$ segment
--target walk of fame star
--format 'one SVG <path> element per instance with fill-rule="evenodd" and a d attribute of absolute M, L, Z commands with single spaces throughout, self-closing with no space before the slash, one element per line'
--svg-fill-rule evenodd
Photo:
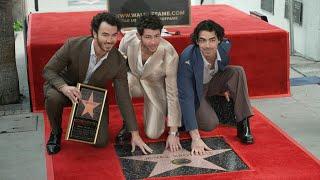
<path fill-rule="evenodd" d="M 149 177 L 155 176 L 157 175 L 168 171 L 173 170 L 182 166 L 196 167 L 200 168 L 213 169 L 217 170 L 226 171 L 227 170 L 215 164 L 204 159 L 205 158 L 229 151 L 232 149 L 223 149 L 207 151 L 204 155 L 191 155 L 190 151 L 188 151 L 185 149 L 176 152 L 172 152 L 166 149 L 162 154 L 154 154 L 139 156 L 134 156 L 122 157 L 120 158 L 135 160 L 151 162 L 156 162 L 157 164 L 156 165 L 150 174 Z"/>
<path fill-rule="evenodd" d="M 86 114 L 86 113 L 90 113 L 89 114 L 93 119 L 93 112 L 94 108 L 95 108 L 101 104 L 99 103 L 97 103 L 93 101 L 93 94 L 91 91 L 91 94 L 88 100 L 86 100 L 82 99 L 81 102 L 85 107 L 81 115 L 82 116 Z"/>
<path fill-rule="evenodd" d="M 218 136 L 214 137 L 203 138 L 204 142 L 211 148 L 215 150 L 207 151 L 207 154 L 200 156 L 191 156 L 190 149 L 191 143 L 190 139 L 185 139 L 180 141 L 183 149 L 177 152 L 171 152 L 165 149 L 165 142 L 156 142 L 148 143 L 148 146 L 154 150 L 153 154 L 143 155 L 142 151 L 131 153 L 131 144 L 115 144 L 115 149 L 120 159 L 124 175 L 128 179 L 141 179 L 151 177 L 166 177 L 185 176 L 201 174 L 211 174 L 225 172 L 230 172 L 244 170 L 248 170 L 249 168 L 245 163 L 235 152 L 229 144 L 225 140 L 223 137 Z"/>

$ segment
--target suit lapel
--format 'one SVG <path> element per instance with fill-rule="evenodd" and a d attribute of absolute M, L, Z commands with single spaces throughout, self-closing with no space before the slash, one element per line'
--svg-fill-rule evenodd
<path fill-rule="evenodd" d="M 85 47 L 83 49 L 80 53 L 79 60 L 79 82 L 81 82 L 81 84 L 84 80 L 87 72 L 88 66 L 90 60 L 90 56 L 91 44 L 93 39 L 91 38 L 89 38 L 85 43 Z"/>
<path fill-rule="evenodd" d="M 138 72 L 137 74 L 137 66 L 138 56 L 140 49 L 140 44 L 139 42 L 141 41 L 136 41 L 133 45 L 129 46 L 128 47 L 127 53 L 129 66 L 131 71 L 134 75 L 139 77 L 140 76 Z"/>
<path fill-rule="evenodd" d="M 194 65 L 194 69 L 196 84 L 197 93 L 199 100 L 200 101 L 202 97 L 203 91 L 203 72 L 204 66 L 203 59 L 201 55 L 200 51 L 198 47 L 195 47 L 192 53 L 192 57 Z"/>
<path fill-rule="evenodd" d="M 220 71 L 224 71 L 225 67 L 222 62 L 223 60 L 222 58 L 221 61 L 216 62 L 218 63 L 218 70 Z"/>
<path fill-rule="evenodd" d="M 229 59 L 227 55 L 223 49 L 221 45 L 220 46 L 219 44 L 218 49 L 221 59 L 221 61 L 218 61 L 218 68 L 219 70 L 224 71 L 225 69 L 226 64 L 228 64 Z"/>
<path fill-rule="evenodd" d="M 229 64 L 229 59 L 230 61 L 229 57 L 228 53 L 229 53 L 231 46 L 231 44 L 229 40 L 225 40 L 223 41 L 219 44 L 218 49 L 221 59 L 221 60 L 220 64 L 218 61 L 218 64 L 219 70 L 224 71 L 226 66 Z"/>

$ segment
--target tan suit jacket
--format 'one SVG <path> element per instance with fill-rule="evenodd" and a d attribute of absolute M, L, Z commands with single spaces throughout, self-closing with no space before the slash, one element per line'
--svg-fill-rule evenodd
<path fill-rule="evenodd" d="M 141 44 L 136 35 L 136 31 L 131 31 L 126 33 L 119 46 L 119 50 L 128 56 L 128 61 L 131 72 L 128 78 L 129 80 L 129 88 L 132 96 L 139 96 L 139 93 L 133 89 L 142 89 L 142 93 L 144 97 L 145 111 L 145 116 L 151 111 L 155 110 L 162 114 L 167 115 L 168 122 L 168 126 L 181 126 L 181 113 L 178 99 L 177 82 L 176 83 L 178 60 L 178 55 L 173 46 L 169 42 L 162 38 L 157 50 L 150 58 L 144 66 L 143 73 L 140 75 L 137 68 L 138 56 Z M 161 118 L 161 116 L 156 115 L 158 113 L 153 113 L 154 115 L 149 115 L 149 118 Z M 165 116 L 160 119 L 156 121 L 164 121 Z M 148 102 L 150 100 L 149 107 L 146 107 Z"/>
<path fill-rule="evenodd" d="M 70 39 L 59 49 L 46 65 L 43 72 L 43 75 L 46 81 L 44 89 L 46 95 L 48 90 L 48 89 L 53 87 L 57 89 L 63 85 L 66 84 L 73 86 L 84 81 L 88 67 L 90 56 L 90 52 L 91 44 L 93 39 L 90 37 L 79 37 Z M 88 84 L 96 87 L 105 88 L 108 81 L 112 81 L 115 89 L 115 93 L 117 102 L 122 115 L 127 125 L 129 131 L 137 130 L 136 118 L 131 101 L 131 98 L 129 94 L 127 76 L 128 67 L 125 59 L 122 55 L 116 48 L 112 48 L 108 55 L 108 56 L 92 75 L 89 80 Z"/>

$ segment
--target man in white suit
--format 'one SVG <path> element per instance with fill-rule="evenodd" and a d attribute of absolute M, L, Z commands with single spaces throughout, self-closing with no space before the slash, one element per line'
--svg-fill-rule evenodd
<path fill-rule="evenodd" d="M 161 31 L 163 27 L 161 20 L 156 15 L 147 15 L 138 19 L 137 24 L 137 31 L 133 30 L 126 33 L 122 39 L 119 46 L 119 50 L 127 56 L 129 65 L 131 71 L 128 74 L 128 81 L 130 93 L 132 97 L 144 97 L 144 129 L 147 136 L 152 139 L 160 138 L 165 129 L 165 121 L 167 117 L 167 125 L 169 128 L 169 132 L 166 143 L 166 147 L 173 151 L 178 151 L 181 147 L 178 135 L 178 129 L 181 125 L 181 115 L 178 97 L 176 77 L 177 78 L 178 55 L 173 46 L 167 41 L 161 37 Z M 124 126 L 117 137 L 118 139 L 122 137 L 125 131 L 125 126 Z"/>

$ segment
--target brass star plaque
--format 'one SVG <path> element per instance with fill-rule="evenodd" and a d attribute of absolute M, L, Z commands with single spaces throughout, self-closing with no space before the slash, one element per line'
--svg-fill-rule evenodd
<path fill-rule="evenodd" d="M 83 84 L 78 83 L 77 87 L 81 93 L 81 98 L 78 103 L 73 104 L 69 122 L 68 129 L 66 136 L 66 140 L 70 140 L 82 142 L 91 144 L 95 144 L 97 137 L 101 119 L 105 103 L 106 96 L 107 94 L 107 90 Z"/>

